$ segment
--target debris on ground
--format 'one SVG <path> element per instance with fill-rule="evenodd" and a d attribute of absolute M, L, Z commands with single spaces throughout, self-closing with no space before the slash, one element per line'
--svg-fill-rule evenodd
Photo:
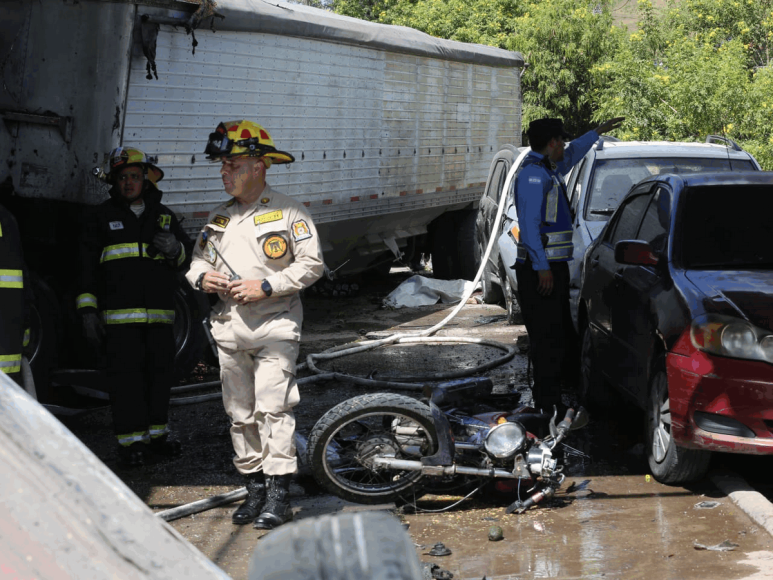
<path fill-rule="evenodd" d="M 488 531 L 488 537 L 489 541 L 501 541 L 504 537 L 502 528 L 499 526 L 491 526 Z"/>
<path fill-rule="evenodd" d="M 446 547 L 443 543 L 437 542 L 429 552 L 425 553 L 425 555 L 438 556 L 444 556 L 451 555 L 452 551 Z"/>
<path fill-rule="evenodd" d="M 720 551 L 722 552 L 735 550 L 740 545 L 730 542 L 728 539 L 718 544 L 711 546 L 707 546 L 694 542 L 694 548 L 697 550 Z"/>
<path fill-rule="evenodd" d="M 720 504 L 719 502 L 715 501 L 703 501 L 694 505 L 695 510 L 696 509 L 713 509 L 719 506 Z"/>

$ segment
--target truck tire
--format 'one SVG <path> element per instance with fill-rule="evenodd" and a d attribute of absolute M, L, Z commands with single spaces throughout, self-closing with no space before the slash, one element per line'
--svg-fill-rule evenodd
<path fill-rule="evenodd" d="M 338 513 L 309 519 L 285 525 L 262 538 L 253 552 L 248 573 L 248 580 L 305 580 L 311 578 L 323 578 L 329 580 L 367 579 L 372 580 L 422 580 L 423 575 L 413 542 L 395 517 L 385 512 L 359 511 L 351 513 Z"/>
<path fill-rule="evenodd" d="M 433 224 L 431 239 L 431 248 L 433 273 L 435 278 L 451 280 L 460 279 L 472 280 L 477 272 L 479 261 L 475 235 L 475 227 L 477 212 L 473 210 L 460 210 L 446 213 L 436 218 Z"/>
<path fill-rule="evenodd" d="M 63 325 L 58 299 L 54 291 L 36 273 L 30 273 L 30 282 L 35 299 L 30 306 L 30 342 L 26 350 L 34 381 L 38 401 L 46 402 L 50 393 L 50 373 L 57 363 Z"/>
<path fill-rule="evenodd" d="M 204 349 L 209 346 L 202 322 L 209 312 L 209 304 L 205 294 L 194 290 L 187 281 L 180 273 L 178 287 L 175 294 L 175 311 L 174 334 L 176 352 L 175 359 L 175 378 L 179 380 L 187 377 L 195 366 L 204 357 Z"/>

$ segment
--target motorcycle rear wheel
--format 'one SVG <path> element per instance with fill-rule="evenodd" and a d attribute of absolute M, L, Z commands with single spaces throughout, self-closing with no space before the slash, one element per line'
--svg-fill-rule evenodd
<path fill-rule="evenodd" d="M 418 460 L 435 452 L 438 446 L 436 432 L 429 407 L 410 397 L 387 393 L 376 393 L 358 396 L 341 403 L 323 415 L 312 429 L 309 439 L 308 458 L 314 477 L 320 485 L 333 494 L 348 501 L 365 504 L 378 504 L 417 497 L 421 494 L 422 478 L 420 471 L 393 470 L 377 466 L 372 462 L 375 457 L 389 455 L 399 459 Z"/>

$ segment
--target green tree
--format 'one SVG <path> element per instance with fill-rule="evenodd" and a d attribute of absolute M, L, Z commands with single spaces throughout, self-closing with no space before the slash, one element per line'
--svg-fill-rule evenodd
<path fill-rule="evenodd" d="M 522 77 L 524 108 L 524 126 L 532 120 L 543 117 L 561 117 L 572 134 L 580 134 L 595 125 L 593 118 L 598 105 L 595 99 L 593 69 L 611 54 L 615 54 L 623 42 L 625 31 L 614 25 L 610 9 L 612 2 L 608 0 L 542 0 L 529 2 L 523 15 L 515 19 L 515 31 L 506 47 L 521 52 L 530 66 Z"/>

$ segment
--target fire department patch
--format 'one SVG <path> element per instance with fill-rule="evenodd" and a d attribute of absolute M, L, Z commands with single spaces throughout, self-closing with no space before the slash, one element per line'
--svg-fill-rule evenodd
<path fill-rule="evenodd" d="M 279 234 L 272 234 L 266 238 L 266 239 L 263 243 L 263 249 L 266 256 L 271 259 L 281 259 L 287 252 L 287 240 Z"/>
<path fill-rule="evenodd" d="M 292 224 L 292 231 L 293 237 L 296 242 L 304 240 L 312 237 L 312 235 L 307 224 L 304 220 L 298 220 Z"/>
<path fill-rule="evenodd" d="M 210 264 L 214 265 L 217 259 L 217 255 L 213 244 L 211 241 L 206 243 L 206 248 L 203 252 L 204 257 Z"/>
<path fill-rule="evenodd" d="M 111 230 L 119 230 L 124 229 L 124 224 L 120 221 L 114 221 L 109 223 L 109 226 Z"/>
<path fill-rule="evenodd" d="M 220 227 L 225 228 L 228 224 L 230 220 L 230 218 L 224 216 L 218 215 L 217 215 L 211 220 L 213 221 L 209 222 Z"/>
<path fill-rule="evenodd" d="M 254 224 L 256 225 L 280 220 L 283 216 L 282 210 L 278 210 L 255 216 L 254 219 Z"/>

